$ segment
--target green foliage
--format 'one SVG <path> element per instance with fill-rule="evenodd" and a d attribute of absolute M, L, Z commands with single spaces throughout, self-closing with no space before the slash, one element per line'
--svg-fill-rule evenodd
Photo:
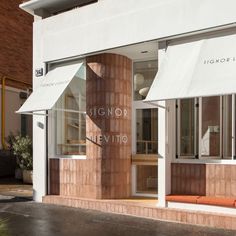
<path fill-rule="evenodd" d="M 32 142 L 31 140 L 28 136 L 24 137 L 20 135 L 16 136 L 14 141 L 13 142 L 13 153 L 16 157 L 17 159 L 17 163 L 20 168 L 24 170 L 32 170 L 33 168 L 32 148 Z"/>
<path fill-rule="evenodd" d="M 15 141 L 15 136 L 12 131 L 11 133 L 10 131 L 10 133 L 5 139 L 8 145 L 8 148 L 12 153 L 13 149 L 13 144 Z"/>

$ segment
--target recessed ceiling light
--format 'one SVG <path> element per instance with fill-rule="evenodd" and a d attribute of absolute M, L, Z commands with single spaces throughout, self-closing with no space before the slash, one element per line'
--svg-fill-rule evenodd
<path fill-rule="evenodd" d="M 148 53 L 148 51 L 141 51 L 142 54 Z"/>

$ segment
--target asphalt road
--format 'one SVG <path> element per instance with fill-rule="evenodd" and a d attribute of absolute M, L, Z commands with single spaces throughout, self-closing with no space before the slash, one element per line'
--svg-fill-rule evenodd
<path fill-rule="evenodd" d="M 66 207 L 47 205 L 36 203 L 19 198 L 0 196 L 0 236 L 76 236 L 155 236 L 226 236 L 236 236 L 236 231 L 222 230 L 196 226 L 157 221 L 149 220 L 141 218 L 103 213 L 96 211 L 76 209 Z"/>

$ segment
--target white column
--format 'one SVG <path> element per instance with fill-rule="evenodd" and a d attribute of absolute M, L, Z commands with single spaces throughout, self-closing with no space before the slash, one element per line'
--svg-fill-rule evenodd
<path fill-rule="evenodd" d="M 46 120 L 45 116 L 34 116 L 33 119 L 33 199 L 38 202 L 42 202 L 42 197 L 46 195 L 46 180 L 47 182 L 46 175 L 46 144 Z"/>
<path fill-rule="evenodd" d="M 46 146 L 47 148 L 46 141 L 46 116 L 39 116 L 35 115 L 33 118 L 33 199 L 38 202 L 42 202 L 42 197 L 46 195 L 47 177 L 47 169 Z M 43 29 L 39 26 L 41 21 L 40 19 L 36 18 L 35 19 L 33 33 L 33 67 L 34 69 L 39 68 L 43 68 L 45 73 L 45 65 L 43 62 L 42 41 Z M 40 84 L 43 77 L 35 77 L 33 69 L 33 89 L 39 84 Z M 39 24 L 36 28 L 35 24 Z"/>
<path fill-rule="evenodd" d="M 166 109 L 162 108 L 158 108 L 158 165 L 158 202 L 157 206 L 160 207 L 166 207 L 166 203 L 165 196 L 171 192 L 171 155 L 174 150 L 170 149 L 173 145 L 170 146 L 169 139 L 169 131 L 173 130 L 172 126 L 170 130 L 170 122 L 172 119 L 170 120 L 171 116 L 173 116 L 172 112 L 170 113 L 171 109 L 172 111 L 172 106 L 173 102 L 167 102 L 163 101 L 158 103 L 160 105 L 167 108 Z M 162 60 L 165 55 L 165 50 L 162 48 L 166 48 L 165 47 L 164 43 L 163 45 L 159 45 L 158 57 L 159 63 L 159 69 Z"/>

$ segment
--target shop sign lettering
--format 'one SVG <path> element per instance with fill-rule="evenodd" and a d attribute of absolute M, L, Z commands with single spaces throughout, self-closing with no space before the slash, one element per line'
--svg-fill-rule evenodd
<path fill-rule="evenodd" d="M 126 144 L 128 142 L 128 138 L 127 135 L 99 135 L 97 136 L 91 136 L 89 140 L 95 143 L 113 143 Z"/>
<path fill-rule="evenodd" d="M 124 118 L 128 116 L 128 112 L 127 109 L 124 108 L 124 109 L 117 107 L 105 107 L 107 108 L 101 107 L 94 107 L 89 109 L 88 115 L 95 118 L 98 117 L 102 117 L 106 118 L 110 117 L 111 118 L 113 117 Z M 128 141 L 128 136 L 126 135 L 122 135 L 118 134 L 116 135 L 104 135 L 92 136 L 88 139 L 91 141 L 95 143 L 100 143 L 98 144 L 107 143 L 111 143 L 126 144 Z"/>
<path fill-rule="evenodd" d="M 99 108 L 94 107 L 94 108 L 89 109 L 89 113 L 88 113 L 90 117 L 127 117 L 128 114 L 127 109 L 124 109 L 117 107 Z"/>
<path fill-rule="evenodd" d="M 210 64 L 223 63 L 232 62 L 236 62 L 236 57 L 224 57 L 220 58 L 215 58 L 204 60 L 204 64 L 206 65 Z"/>

